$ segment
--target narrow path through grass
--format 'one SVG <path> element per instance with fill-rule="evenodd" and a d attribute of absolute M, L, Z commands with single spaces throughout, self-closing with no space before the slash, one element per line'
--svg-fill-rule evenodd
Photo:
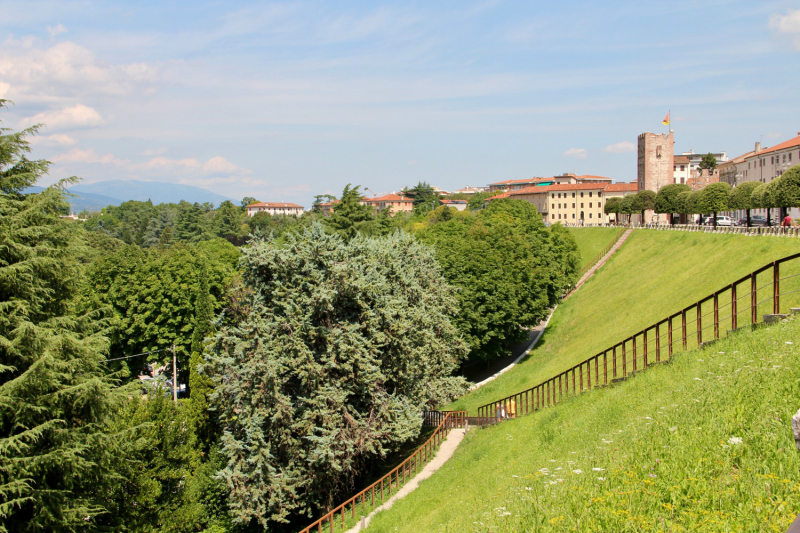
<path fill-rule="evenodd" d="M 602 249 L 608 245 L 617 233 L 619 233 L 620 228 L 568 228 L 569 232 L 573 235 L 578 245 L 578 249 L 581 257 L 581 267 L 585 266 L 588 262 L 596 256 Z"/>

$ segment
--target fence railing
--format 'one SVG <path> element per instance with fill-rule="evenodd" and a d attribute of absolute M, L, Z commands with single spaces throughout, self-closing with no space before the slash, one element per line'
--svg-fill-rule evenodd
<path fill-rule="evenodd" d="M 301 533 L 322 532 L 324 527 L 332 533 L 336 529 L 343 531 L 356 524 L 356 510 L 361 507 L 361 514 L 366 514 L 386 501 L 392 494 L 393 489 L 397 490 L 414 477 L 433 456 L 436 449 L 443 441 L 451 429 L 468 427 L 468 411 L 425 411 L 423 418 L 423 427 L 437 427 L 425 443 L 399 465 L 368 487 L 335 508 L 301 531 Z"/>
<path fill-rule="evenodd" d="M 621 230 L 613 237 L 612 241 L 597 254 L 585 265 L 580 269 L 578 276 L 578 280 L 599 261 L 604 257 L 619 240 L 628 228 L 628 226 L 623 226 Z"/>
<path fill-rule="evenodd" d="M 800 260 L 791 264 L 797 271 L 781 277 L 781 266 L 800 258 L 798 253 L 767 264 L 704 298 L 642 330 L 555 376 L 530 388 L 479 407 L 477 426 L 492 425 L 504 419 L 526 415 L 539 409 L 554 405 L 568 397 L 628 376 L 633 373 L 669 359 L 675 351 L 688 350 L 720 338 L 721 330 L 729 324 L 731 330 L 758 324 L 759 313 L 767 312 L 764 322 L 778 317 L 782 308 L 788 310 L 785 297 L 792 294 L 795 302 L 800 294 Z M 721 318 L 721 313 L 730 313 Z M 782 282 L 785 289 L 781 293 Z"/>
<path fill-rule="evenodd" d="M 782 226 L 754 226 L 750 227 L 740 226 L 713 226 L 693 224 L 677 224 L 673 225 L 665 224 L 633 224 L 632 227 L 644 229 L 667 230 L 727 234 L 754 235 L 758 236 L 763 235 L 796 237 L 800 236 L 800 226 L 795 226 L 784 227 Z"/>

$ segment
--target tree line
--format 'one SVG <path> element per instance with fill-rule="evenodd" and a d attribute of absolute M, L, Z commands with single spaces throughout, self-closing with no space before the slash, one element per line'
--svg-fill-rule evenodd
<path fill-rule="evenodd" d="M 506 354 L 575 281 L 580 263 L 574 239 L 559 225 L 548 228 L 530 203 L 496 199 L 485 209 L 459 212 L 427 197 L 424 183 L 417 187 L 420 209 L 408 214 L 377 213 L 360 203 L 360 188 L 347 185 L 329 218 L 313 212 L 297 217 L 246 216 L 242 206 L 125 202 L 81 223 L 61 220 L 70 178 L 31 195 L 22 192 L 48 174 L 49 162 L 28 159 L 36 127 L 0 133 L 0 492 L 0 531 L 147 531 L 212 533 L 293 530 L 348 494 L 391 453 L 421 434 L 421 410 L 441 405 L 465 392 L 467 383 L 457 370 L 467 360 L 487 361 Z M 175 403 L 164 381 L 139 379 L 162 368 L 170 377 L 173 345 L 184 395 Z"/>
<path fill-rule="evenodd" d="M 800 207 L 800 165 L 796 165 L 768 183 L 756 182 L 745 182 L 733 187 L 724 182 L 713 183 L 695 192 L 687 184 L 670 184 L 663 187 L 657 193 L 647 190 L 621 198 L 610 198 L 606 203 L 604 211 L 608 214 L 625 215 L 641 213 L 643 222 L 645 210 L 652 210 L 656 213 L 667 214 L 671 217 L 670 222 L 674 224 L 674 215 L 712 215 L 715 227 L 718 213 L 733 210 L 746 210 L 747 227 L 751 226 L 751 209 L 766 209 L 768 225 L 770 221 L 771 209 L 779 209 L 781 219 L 786 208 Z"/>

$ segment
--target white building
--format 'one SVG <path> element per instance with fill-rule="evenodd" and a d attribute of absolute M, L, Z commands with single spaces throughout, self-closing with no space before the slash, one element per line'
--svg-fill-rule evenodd
<path fill-rule="evenodd" d="M 679 155 L 677 154 L 673 157 L 676 159 L 681 156 L 688 159 L 688 170 L 690 174 L 690 177 L 696 174 L 696 170 L 698 169 L 703 158 L 708 153 L 695 153 L 692 149 L 688 152 L 684 152 Z M 712 153 L 716 160 L 718 166 L 722 163 L 728 161 L 727 153 L 723 151 L 718 153 Z"/>
<path fill-rule="evenodd" d="M 275 202 L 258 202 L 247 206 L 247 213 L 250 218 L 259 212 L 265 212 L 271 215 L 294 215 L 299 216 L 303 214 L 304 207 L 293 203 Z"/>

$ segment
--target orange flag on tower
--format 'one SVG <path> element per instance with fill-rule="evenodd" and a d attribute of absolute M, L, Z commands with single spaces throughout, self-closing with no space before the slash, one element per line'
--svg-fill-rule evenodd
<path fill-rule="evenodd" d="M 670 123 L 670 112 L 668 112 L 668 113 L 662 122 L 663 125 L 669 125 Z"/>

